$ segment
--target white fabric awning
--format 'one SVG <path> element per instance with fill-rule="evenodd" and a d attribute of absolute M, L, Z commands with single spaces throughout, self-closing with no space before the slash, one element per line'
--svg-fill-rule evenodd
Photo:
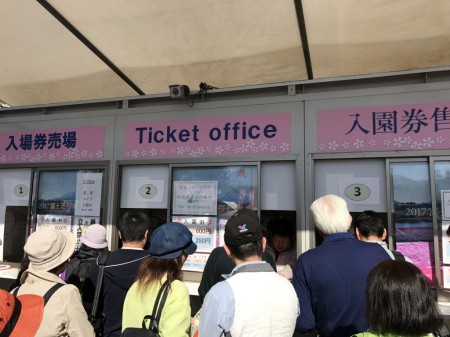
<path fill-rule="evenodd" d="M 363 75 L 419 69 L 446 67 L 450 65 L 450 0 L 395 0 L 227 0 L 223 1 L 205 0 L 79 0 L 73 1 L 51 0 L 2 0 L 0 4 L 0 40 L 1 44 L 0 81 L 0 102 L 15 106 L 168 93 L 168 86 L 172 84 L 187 84 L 194 92 L 202 81 L 219 88 L 226 88 Z"/>

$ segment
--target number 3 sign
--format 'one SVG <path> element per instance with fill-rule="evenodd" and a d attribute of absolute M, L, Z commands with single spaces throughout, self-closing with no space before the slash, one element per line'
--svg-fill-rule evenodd
<path fill-rule="evenodd" d="M 343 178 L 339 179 L 339 195 L 345 198 L 349 204 L 377 205 L 381 202 L 380 201 L 379 189 L 380 191 L 379 183 L 380 183 L 378 178 L 371 178 L 354 177 L 350 178 Z"/>

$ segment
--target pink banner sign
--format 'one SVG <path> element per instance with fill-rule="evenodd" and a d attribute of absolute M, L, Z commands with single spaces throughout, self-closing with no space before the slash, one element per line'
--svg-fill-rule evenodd
<path fill-rule="evenodd" d="M 450 147 L 450 101 L 441 103 L 424 103 L 400 105 L 339 109 L 319 110 L 317 118 L 317 152 L 348 152 L 402 150 L 445 149 Z"/>
<path fill-rule="evenodd" d="M 146 158 L 185 157 L 213 157 L 231 155 L 246 155 L 285 154 L 291 152 L 291 113 L 278 114 L 256 115 L 224 118 L 186 120 L 148 121 L 128 123 L 125 130 L 126 135 L 124 153 L 125 159 Z"/>
<path fill-rule="evenodd" d="M 88 126 L 84 127 L 76 127 L 57 129 L 33 130 L 0 133 L 0 163 L 46 162 L 88 160 L 99 160 L 103 159 L 104 153 L 104 126 Z"/>

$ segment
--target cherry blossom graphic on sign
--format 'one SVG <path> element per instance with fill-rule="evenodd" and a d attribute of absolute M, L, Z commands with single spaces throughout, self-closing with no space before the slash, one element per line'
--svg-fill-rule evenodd
<path fill-rule="evenodd" d="M 337 152 L 347 152 L 403 150 L 444 149 L 449 147 L 450 141 L 450 102 L 442 102 L 438 103 L 424 103 L 354 108 L 319 110 L 317 116 L 317 151 L 326 153 Z"/>
<path fill-rule="evenodd" d="M 34 130 L 28 130 L 13 132 L 8 132 L 0 133 L 0 163 L 44 162 L 63 161 L 94 160 L 100 160 L 104 158 L 104 126 L 87 126 L 85 127 L 75 127 L 56 129 Z"/>
<path fill-rule="evenodd" d="M 125 127 L 125 138 L 124 155 L 125 159 L 177 157 L 213 157 L 231 155 L 245 156 L 271 154 L 286 154 L 291 152 L 291 113 L 280 113 L 278 114 L 254 115 L 224 118 L 185 120 L 149 121 L 128 123 Z"/>

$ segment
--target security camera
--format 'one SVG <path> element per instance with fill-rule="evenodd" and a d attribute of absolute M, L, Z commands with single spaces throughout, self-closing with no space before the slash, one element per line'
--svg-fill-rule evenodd
<path fill-rule="evenodd" d="M 171 85 L 169 86 L 170 94 L 170 98 L 184 98 L 189 95 L 190 90 L 188 86 L 186 85 Z"/>

